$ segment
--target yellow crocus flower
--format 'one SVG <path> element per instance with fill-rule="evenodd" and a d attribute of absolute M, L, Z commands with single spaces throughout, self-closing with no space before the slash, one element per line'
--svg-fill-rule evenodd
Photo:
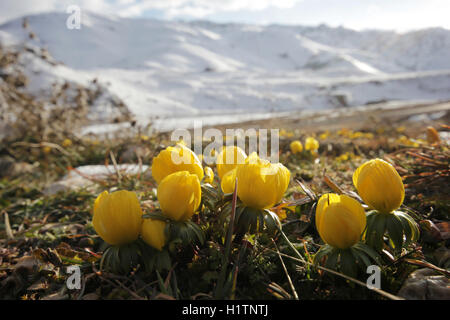
<path fill-rule="evenodd" d="M 137 239 L 141 230 L 142 218 L 142 211 L 136 193 L 124 190 L 109 193 L 106 191 L 102 192 L 95 200 L 93 212 L 93 226 L 98 235 L 106 242 L 111 245 L 120 245 L 130 243 Z"/>
<path fill-rule="evenodd" d="M 153 219 L 142 219 L 144 220 L 142 224 L 141 232 L 141 236 L 144 241 L 149 245 L 155 248 L 160 251 L 161 251 L 166 241 L 165 232 L 166 222 L 161 220 Z"/>
<path fill-rule="evenodd" d="M 236 146 L 228 146 L 223 148 L 217 157 L 217 161 L 216 162 L 217 166 L 217 170 L 220 180 L 228 172 L 235 168 L 240 164 L 244 163 L 247 156 L 244 150 Z"/>
<path fill-rule="evenodd" d="M 179 171 L 166 176 L 160 183 L 157 189 L 157 197 L 159 201 L 161 209 L 164 215 L 175 221 L 185 221 L 189 220 L 199 207 L 201 200 L 201 190 L 200 181 L 197 175 L 189 173 L 188 171 Z"/>
<path fill-rule="evenodd" d="M 387 162 L 381 159 L 373 159 L 360 166 L 353 174 L 353 183 L 358 192 L 358 193 L 367 205 L 376 210 L 383 213 L 389 213 L 399 208 L 403 202 L 405 194 L 404 186 L 401 177 L 393 166 Z"/>
<path fill-rule="evenodd" d="M 364 209 L 358 201 L 346 195 L 330 194 L 325 194 L 318 200 L 316 211 L 316 227 L 320 236 L 324 242 L 335 248 L 344 249 L 348 248 L 359 242 L 361 235 L 366 227 L 366 217 Z"/>
<path fill-rule="evenodd" d="M 62 142 L 62 146 L 64 147 L 68 147 L 72 145 L 72 141 L 70 139 L 66 139 Z"/>
<path fill-rule="evenodd" d="M 260 159 L 256 153 L 253 153 L 246 159 L 245 164 L 236 168 L 236 175 L 238 182 L 237 194 L 240 200 L 248 207 L 258 209 L 263 209 L 270 208 L 281 201 L 284 194 L 289 184 L 290 178 L 290 172 L 285 166 L 280 163 L 273 164 L 266 160 Z"/>
<path fill-rule="evenodd" d="M 291 142 L 290 147 L 292 153 L 295 154 L 303 151 L 303 146 L 301 142 L 297 140 Z"/>
<path fill-rule="evenodd" d="M 311 151 L 315 151 L 319 149 L 319 143 L 316 139 L 312 137 L 308 137 L 305 142 L 305 150 Z"/>
<path fill-rule="evenodd" d="M 170 146 L 158 154 L 158 156 L 153 159 L 152 166 L 152 175 L 158 184 L 167 176 L 172 173 L 180 171 L 187 171 L 198 176 L 198 180 L 202 181 L 204 174 L 201 162 L 195 153 L 190 149 L 181 144 L 177 144 L 174 148 Z"/>
<path fill-rule="evenodd" d="M 438 143 L 440 142 L 440 138 L 439 134 L 435 128 L 430 126 L 426 128 L 426 131 L 427 141 L 432 144 L 434 143 Z"/>

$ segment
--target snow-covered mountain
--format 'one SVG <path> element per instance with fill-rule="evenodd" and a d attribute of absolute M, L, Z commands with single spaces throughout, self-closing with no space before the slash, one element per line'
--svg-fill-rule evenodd
<path fill-rule="evenodd" d="M 30 56 L 24 63 L 31 80 L 29 90 L 36 95 L 43 94 L 52 83 L 68 81 L 85 85 L 95 78 L 126 103 L 132 113 L 140 119 L 156 116 L 178 117 L 216 115 L 259 114 L 305 109 L 353 106 L 387 100 L 439 100 L 450 99 L 450 30 L 435 28 L 401 34 L 385 31 L 355 31 L 343 28 L 331 28 L 323 25 L 315 27 L 274 25 L 262 26 L 235 24 L 217 24 L 203 21 L 191 22 L 173 22 L 148 19 L 126 19 L 83 12 L 81 29 L 69 30 L 66 26 L 67 15 L 63 13 L 51 13 L 28 16 L 25 28 L 22 19 L 13 20 L 0 26 L 0 43 L 4 45 L 25 46 L 32 48 L 45 48 L 59 65 L 39 61 Z"/>

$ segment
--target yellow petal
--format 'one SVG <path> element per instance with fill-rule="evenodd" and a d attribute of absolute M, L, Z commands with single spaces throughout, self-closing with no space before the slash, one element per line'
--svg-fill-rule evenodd
<path fill-rule="evenodd" d="M 290 178 L 290 174 L 289 170 L 279 163 L 275 164 L 271 164 L 269 161 L 261 159 L 253 152 L 246 160 L 245 164 L 236 168 L 236 176 L 238 180 L 238 184 L 237 193 L 240 200 L 248 207 L 259 209 L 264 209 L 269 208 L 280 202 L 288 186 Z"/>
<path fill-rule="evenodd" d="M 187 171 L 198 176 L 200 182 L 203 178 L 204 174 L 201 162 L 197 156 L 193 151 L 181 144 L 178 144 L 174 147 L 169 147 L 159 153 L 158 156 L 153 159 L 152 166 L 152 175 L 156 182 L 159 183 L 169 174 L 179 171 Z"/>
<path fill-rule="evenodd" d="M 173 220 L 178 221 L 185 221 L 191 218 L 200 205 L 201 199 L 201 186 L 197 175 L 184 171 L 178 171 L 167 176 L 162 180 L 157 189 L 157 196 L 160 203 L 160 207 L 164 214 Z"/>
<path fill-rule="evenodd" d="M 221 186 L 223 193 L 227 194 L 228 193 L 234 193 L 236 174 L 236 168 L 226 173 L 222 178 L 221 182 Z"/>
<path fill-rule="evenodd" d="M 245 152 L 240 148 L 236 146 L 228 146 L 223 148 L 217 157 L 217 161 L 216 164 L 218 175 L 220 179 L 228 172 L 237 167 L 237 165 L 244 163 L 247 156 Z"/>
<path fill-rule="evenodd" d="M 166 241 L 165 234 L 165 230 L 166 222 L 160 220 L 154 219 L 142 219 L 144 220 L 142 224 L 141 234 L 142 238 L 146 243 L 160 251 L 161 251 Z"/>
<path fill-rule="evenodd" d="M 214 180 L 214 174 L 213 170 L 209 167 L 205 167 L 204 169 L 204 173 L 205 179 L 204 177 L 204 182 L 207 183 L 211 184 Z"/>

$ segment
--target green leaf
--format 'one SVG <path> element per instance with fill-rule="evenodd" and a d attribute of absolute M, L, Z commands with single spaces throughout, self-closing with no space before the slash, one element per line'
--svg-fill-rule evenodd
<path fill-rule="evenodd" d="M 372 248 L 365 244 L 360 242 L 354 246 L 355 249 L 362 252 L 362 253 L 367 255 L 371 258 L 378 264 L 381 265 L 381 263 L 382 265 L 381 258 L 377 252 Z"/>
<path fill-rule="evenodd" d="M 334 248 L 328 245 L 323 245 L 319 250 L 314 256 L 314 258 L 313 262 L 316 266 L 321 261 L 323 257 L 328 255 Z"/>
<path fill-rule="evenodd" d="M 339 250 L 335 248 L 329 253 L 325 265 L 327 268 L 336 269 L 339 255 Z"/>
<path fill-rule="evenodd" d="M 391 241 L 391 243 L 396 251 L 399 252 L 401 249 L 403 245 L 403 232 L 404 234 L 403 228 L 404 230 L 403 225 L 402 223 L 396 215 L 392 214 L 391 214 L 387 217 L 386 222 L 386 226 L 387 232 Z"/>
<path fill-rule="evenodd" d="M 367 267 L 367 266 L 371 265 L 370 261 L 364 253 L 364 252 L 358 250 L 358 249 L 354 247 L 350 249 L 352 250 L 351 251 L 356 260 L 361 264 L 361 268 L 363 264 Z"/>
<path fill-rule="evenodd" d="M 379 213 L 371 214 L 369 219 L 367 219 L 371 222 L 367 224 L 366 239 L 366 243 L 373 247 L 380 252 L 383 247 L 383 238 L 386 228 L 386 214 Z"/>
<path fill-rule="evenodd" d="M 420 234 L 419 229 L 417 224 L 412 217 L 405 213 L 400 211 L 395 211 L 394 214 L 397 218 L 399 218 L 402 223 L 406 238 L 406 244 L 409 244 L 410 242 L 417 241 L 419 237 Z"/>
<path fill-rule="evenodd" d="M 357 268 L 355 258 L 350 249 L 342 249 L 344 250 L 340 250 L 340 270 L 345 274 L 352 277 L 356 277 L 357 275 Z"/>

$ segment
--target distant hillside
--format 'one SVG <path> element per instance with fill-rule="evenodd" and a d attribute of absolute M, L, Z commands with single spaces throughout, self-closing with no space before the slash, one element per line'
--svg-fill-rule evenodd
<path fill-rule="evenodd" d="M 58 65 L 43 64 L 37 57 L 29 56 L 21 61 L 30 80 L 29 91 L 36 95 L 43 94 L 52 83 L 65 81 L 87 85 L 95 78 L 107 88 L 111 94 L 117 95 L 139 119 L 155 116 L 183 117 L 189 115 L 226 114 L 233 118 L 236 114 L 278 112 L 313 108 L 317 109 L 352 106 L 380 101 L 399 100 L 450 100 L 450 31 L 443 29 L 427 29 L 402 34 L 384 31 L 355 31 L 343 28 L 291 26 L 260 26 L 237 24 L 218 24 L 207 22 L 172 22 L 147 19 L 127 19 L 83 13 L 81 30 L 66 29 L 66 13 L 49 13 L 26 17 L 28 24 L 24 29 L 22 18 L 0 25 L 0 44 L 33 48 L 45 48 Z"/>

